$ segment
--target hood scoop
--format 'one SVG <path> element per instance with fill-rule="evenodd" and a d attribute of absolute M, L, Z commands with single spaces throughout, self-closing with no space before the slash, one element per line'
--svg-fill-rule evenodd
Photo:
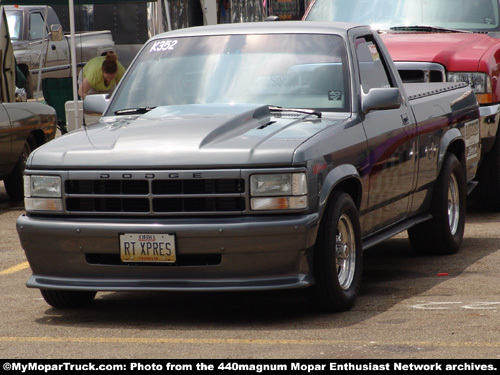
<path fill-rule="evenodd" d="M 144 118 L 176 118 L 192 116 L 203 117 L 223 116 L 227 118 L 250 117 L 256 119 L 269 118 L 271 115 L 269 106 L 256 104 L 190 104 L 186 105 L 174 105 L 157 107 L 142 116 Z"/>
<path fill-rule="evenodd" d="M 269 106 L 265 105 L 247 104 L 200 104 L 198 105 L 183 105 L 163 107 L 159 107 L 145 114 L 143 118 L 159 118 L 163 119 L 174 118 L 187 118 L 194 116 L 201 118 L 208 122 L 213 118 L 216 124 L 205 136 L 199 145 L 200 149 L 207 145 L 220 143 L 242 135 L 253 129 L 264 128 L 272 124 Z M 224 121 L 219 120 L 224 117 Z"/>
<path fill-rule="evenodd" d="M 269 122 L 258 127 L 259 128 L 256 128 L 261 130 L 267 128 L 267 127 L 272 125 L 276 123 L 276 121 L 269 121 Z"/>

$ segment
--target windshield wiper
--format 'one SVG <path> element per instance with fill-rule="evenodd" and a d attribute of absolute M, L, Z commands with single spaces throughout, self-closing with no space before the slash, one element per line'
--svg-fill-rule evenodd
<path fill-rule="evenodd" d="M 269 106 L 269 110 L 272 112 L 292 112 L 305 114 L 310 115 L 314 115 L 318 117 L 318 118 L 322 118 L 322 112 L 311 109 L 304 109 L 286 108 L 274 106 Z"/>
<path fill-rule="evenodd" d="M 115 111 L 114 114 L 116 115 L 120 115 L 139 114 L 144 114 L 157 107 L 139 107 L 137 108 L 123 109 Z"/>
<path fill-rule="evenodd" d="M 390 30 L 399 31 L 412 31 L 433 32 L 447 32 L 452 33 L 450 32 L 465 33 L 471 33 L 470 31 L 455 29 L 439 27 L 435 26 L 425 25 L 412 25 L 410 26 L 395 26 L 390 28 Z"/>

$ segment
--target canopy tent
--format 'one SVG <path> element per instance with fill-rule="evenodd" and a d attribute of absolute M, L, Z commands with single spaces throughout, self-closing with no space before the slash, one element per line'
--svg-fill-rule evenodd
<path fill-rule="evenodd" d="M 44 6 L 49 5 L 69 5 L 70 33 L 72 35 L 71 42 L 71 54 L 72 68 L 73 88 L 74 108 L 78 108 L 77 79 L 76 54 L 75 37 L 74 4 L 105 4 L 110 3 L 114 4 L 127 3 L 152 2 L 157 2 L 160 10 L 161 8 L 161 0 L 0 0 L 0 6 L 7 5 L 40 5 Z M 79 124 L 78 111 L 74 109 L 75 120 L 75 124 Z"/>

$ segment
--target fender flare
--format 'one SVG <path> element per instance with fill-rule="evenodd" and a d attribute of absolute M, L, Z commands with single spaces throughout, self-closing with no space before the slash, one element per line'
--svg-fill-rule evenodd
<path fill-rule="evenodd" d="M 440 143 L 438 159 L 437 172 L 438 176 L 440 172 L 444 161 L 446 153 L 453 147 L 450 145 L 460 145 L 460 149 L 456 151 L 456 146 L 455 146 L 455 151 L 454 153 L 461 162 L 461 163 L 465 160 L 461 157 L 464 156 L 465 150 L 465 143 L 464 138 L 462 134 L 459 129 L 455 127 L 455 128 L 448 129 L 442 138 Z M 466 165 L 463 165 L 464 170 L 465 172 Z"/>
<path fill-rule="evenodd" d="M 346 182 L 351 182 L 357 191 L 351 192 L 349 188 L 346 192 L 350 194 L 353 198 L 355 205 L 359 209 L 361 200 L 362 190 L 362 180 L 356 168 L 353 165 L 345 164 L 336 167 L 329 172 L 326 177 L 319 193 L 318 211 L 320 222 L 322 218 L 328 203 L 331 192 L 341 185 Z"/>

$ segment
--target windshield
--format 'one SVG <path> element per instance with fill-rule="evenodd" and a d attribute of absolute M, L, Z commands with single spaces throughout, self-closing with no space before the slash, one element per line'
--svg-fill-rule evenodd
<path fill-rule="evenodd" d="M 108 110 L 109 114 L 126 109 L 147 108 L 170 105 L 222 103 L 240 103 L 265 104 L 278 107 L 315 109 L 325 111 L 349 111 L 349 96 L 345 46 L 342 38 L 334 35 L 290 34 L 271 34 L 267 35 L 228 35 L 155 40 L 146 45 L 122 81 Z"/>
<path fill-rule="evenodd" d="M 498 0 L 381 0 L 377 1 L 369 0 L 316 0 L 310 12 L 307 16 L 307 20 L 317 20 L 351 22 L 371 25 L 374 30 L 385 30 L 396 26 L 408 26 L 423 25 L 470 31 L 499 31 L 499 19 Z"/>
<path fill-rule="evenodd" d="M 9 28 L 9 33 L 12 41 L 13 40 L 20 40 L 22 35 L 21 36 L 22 30 L 22 12 L 20 11 L 7 11 L 6 13 L 7 17 L 7 21 Z"/>

